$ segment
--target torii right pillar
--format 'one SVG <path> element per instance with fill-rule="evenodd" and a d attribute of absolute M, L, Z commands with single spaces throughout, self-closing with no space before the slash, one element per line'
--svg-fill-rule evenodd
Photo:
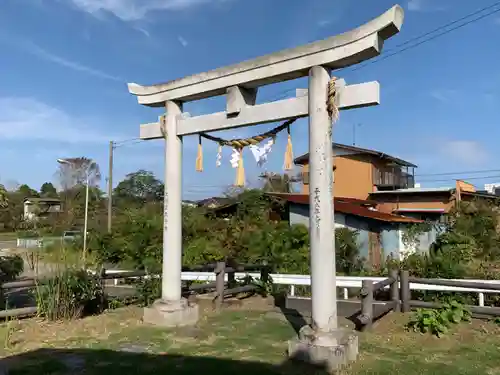
<path fill-rule="evenodd" d="M 310 171 L 309 218 L 312 324 L 304 326 L 300 331 L 297 339 L 289 341 L 289 355 L 293 358 L 325 366 L 330 370 L 336 370 L 356 359 L 358 352 L 357 336 L 350 330 L 339 329 L 337 319 L 336 276 L 335 261 L 333 179 L 332 122 L 327 109 L 327 90 L 330 79 L 330 70 L 321 66 L 314 66 L 309 71 L 309 88 L 308 92 L 309 120 L 309 165 Z"/>

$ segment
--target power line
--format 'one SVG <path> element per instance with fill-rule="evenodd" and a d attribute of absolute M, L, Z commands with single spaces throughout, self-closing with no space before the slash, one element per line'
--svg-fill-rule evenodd
<path fill-rule="evenodd" d="M 339 71 L 349 69 L 348 71 L 356 71 L 370 65 L 387 59 L 401 53 L 414 48 L 443 36 L 451 32 L 490 16 L 499 12 L 500 12 L 500 8 L 499 8 L 475 18 L 444 31 L 438 34 L 434 35 L 419 42 L 393 52 L 359 65 L 354 68 L 345 68 L 339 69 Z M 469 18 L 486 10 L 493 8 L 498 5 L 500 5 L 500 1 L 467 15 L 457 20 L 451 22 L 433 30 L 411 39 L 399 45 L 400 46 L 406 45 L 414 41 L 421 39 L 425 36 L 431 35 L 440 30 L 444 29 L 461 21 Z M 390 50 L 386 52 L 392 51 Z"/>
<path fill-rule="evenodd" d="M 138 138 L 134 138 L 136 139 L 132 139 L 127 143 L 121 143 L 119 144 L 115 143 L 114 147 L 115 149 L 118 148 L 126 146 L 130 146 L 138 144 L 143 142 L 143 140 Z"/>
<path fill-rule="evenodd" d="M 480 176 L 464 177 L 458 178 L 438 179 L 430 179 L 418 180 L 419 184 L 421 182 L 448 182 L 454 180 L 463 180 L 465 181 L 470 180 L 474 180 L 495 179 L 500 179 L 500 175 L 492 175 L 488 176 Z"/>
<path fill-rule="evenodd" d="M 421 174 L 415 175 L 415 177 L 426 176 L 448 176 L 457 175 L 470 174 L 485 173 L 500 172 L 500 169 L 490 169 L 488 170 L 463 171 L 451 172 L 433 173 L 425 174 Z"/>
<path fill-rule="evenodd" d="M 453 25 L 457 23 L 467 19 L 477 14 L 479 14 L 487 10 L 495 7 L 500 5 L 500 1 L 499 1 L 480 9 L 472 13 L 466 15 L 460 18 L 438 27 L 425 33 L 418 36 L 410 39 L 404 42 L 397 45 L 393 48 L 385 52 L 389 52 L 397 48 L 399 48 L 412 42 L 413 41 L 420 39 L 424 37 L 432 34 L 442 29 Z"/>
<path fill-rule="evenodd" d="M 140 142 L 140 138 L 135 137 L 137 138 L 124 139 L 126 140 L 118 141 L 114 142 L 114 147 L 120 147 L 124 145 L 127 145 L 127 143 L 134 142 L 131 144 L 137 143 L 138 139 Z"/>
<path fill-rule="evenodd" d="M 458 19 L 452 21 L 412 38 L 397 45 L 391 49 L 386 50 L 384 55 L 356 66 L 357 67 L 347 67 L 336 70 L 337 71 L 347 70 L 348 71 L 355 71 L 363 68 L 366 66 L 379 62 L 403 52 L 409 50 L 438 38 L 458 29 L 492 15 L 500 11 L 500 9 L 496 9 L 490 12 L 454 27 L 436 35 L 434 35 L 415 44 L 399 50 L 398 49 L 449 27 L 455 25 L 472 17 L 500 5 L 500 0 L 490 5 L 468 14 Z M 288 93 L 296 90 L 296 88 L 292 88 L 277 93 L 269 97 L 268 101 L 274 101 L 282 99 L 286 97 Z"/>

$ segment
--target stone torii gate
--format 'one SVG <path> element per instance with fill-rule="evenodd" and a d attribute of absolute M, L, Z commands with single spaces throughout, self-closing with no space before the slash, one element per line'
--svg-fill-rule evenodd
<path fill-rule="evenodd" d="M 130 93 L 137 96 L 139 104 L 167 109 L 164 124 L 160 122 L 141 125 L 140 138 L 145 140 L 165 138 L 165 177 L 164 228 L 162 298 L 144 311 L 144 321 L 164 326 L 195 324 L 198 319 L 198 305 L 187 302 L 181 295 L 182 238 L 181 227 L 182 136 L 309 116 L 310 186 L 310 231 L 312 314 L 312 325 L 303 327 L 298 338 L 289 343 L 290 355 L 315 363 L 327 363 L 332 369 L 357 355 L 357 341 L 352 333 L 340 330 L 337 326 L 337 311 L 334 233 L 332 145 L 332 125 L 327 109 L 327 90 L 330 79 L 330 71 L 359 63 L 379 55 L 385 40 L 399 32 L 403 21 L 403 9 L 396 5 L 380 16 L 354 30 L 300 47 L 285 50 L 248 61 L 156 85 L 146 86 L 130 83 L 128 87 Z M 373 82 L 346 86 L 344 81 L 337 81 L 335 103 L 337 108 L 342 110 L 379 104 L 379 83 Z M 307 93 L 289 99 L 256 105 L 255 101 L 258 88 L 268 84 L 304 77 L 309 76 L 309 87 Z M 182 103 L 226 94 L 226 111 L 194 117 L 182 113 Z"/>

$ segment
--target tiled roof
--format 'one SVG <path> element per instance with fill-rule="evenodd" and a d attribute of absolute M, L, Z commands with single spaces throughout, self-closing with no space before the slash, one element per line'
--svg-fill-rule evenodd
<path fill-rule="evenodd" d="M 46 203 L 48 204 L 53 203 L 58 204 L 56 203 L 61 203 L 61 200 L 57 198 L 43 198 L 33 197 L 29 197 L 24 199 L 24 202 L 29 201 L 35 203 Z"/>
<path fill-rule="evenodd" d="M 364 206 L 376 206 L 379 202 L 372 200 L 365 200 L 356 198 L 344 197 L 338 197 L 337 196 L 336 201 L 338 201 L 346 203 L 350 203 L 359 205 Z"/>
<path fill-rule="evenodd" d="M 221 197 L 210 197 L 196 202 L 194 202 L 200 206 L 209 206 L 207 205 L 221 206 L 225 205 L 231 202 L 231 200 L 227 198 Z"/>
<path fill-rule="evenodd" d="M 424 221 L 417 219 L 394 214 L 386 213 L 367 208 L 361 204 L 364 202 L 368 202 L 368 206 L 371 201 L 366 201 L 350 198 L 334 197 L 334 208 L 335 212 L 363 217 L 375 220 L 396 223 L 420 223 Z M 279 197 L 289 202 L 299 204 L 309 205 L 309 195 L 303 194 L 285 194 L 273 193 L 272 196 Z M 356 201 L 358 203 L 352 203 Z"/>
<path fill-rule="evenodd" d="M 332 146 L 333 149 L 337 148 L 345 150 L 351 151 L 356 154 L 364 154 L 373 155 L 383 159 L 389 160 L 400 165 L 410 167 L 418 167 L 410 162 L 404 160 L 384 153 L 379 151 L 362 148 L 354 146 L 346 145 L 337 143 L 333 143 Z M 298 157 L 294 160 L 294 164 L 306 164 L 309 159 L 309 153 L 307 153 Z"/>

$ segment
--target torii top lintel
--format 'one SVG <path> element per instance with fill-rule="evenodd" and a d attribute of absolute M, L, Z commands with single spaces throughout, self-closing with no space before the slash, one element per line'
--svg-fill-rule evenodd
<path fill-rule="evenodd" d="M 137 96 L 139 104 L 155 107 L 162 107 L 167 100 L 187 101 L 196 100 L 225 94 L 228 87 L 235 86 L 241 86 L 247 88 L 256 88 L 263 85 L 307 76 L 309 68 L 319 65 L 337 69 L 362 62 L 380 54 L 384 41 L 399 32 L 403 22 L 404 12 L 400 5 L 395 5 L 383 14 L 356 29 L 319 41 L 298 47 L 285 50 L 233 65 L 174 80 L 166 83 L 148 86 L 143 86 L 133 83 L 128 84 L 129 93 Z"/>

